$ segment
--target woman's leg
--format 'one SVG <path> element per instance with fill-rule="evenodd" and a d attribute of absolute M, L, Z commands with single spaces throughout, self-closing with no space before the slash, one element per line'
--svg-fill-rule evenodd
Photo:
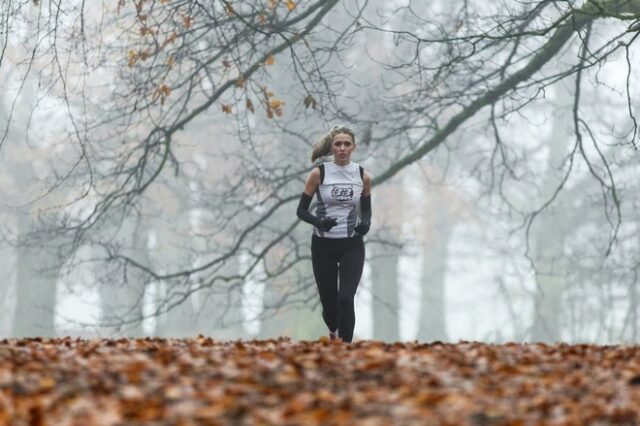
<path fill-rule="evenodd" d="M 362 275 L 365 257 L 365 251 L 363 242 L 361 238 L 357 238 L 350 242 L 350 246 L 344 253 L 340 260 L 339 275 L 338 314 L 338 321 L 339 337 L 346 342 L 351 342 L 353 337 L 353 332 L 355 324 L 355 317 L 354 300 L 356 291 Z"/>
<path fill-rule="evenodd" d="M 323 244 L 314 237 L 311 244 L 313 270 L 322 306 L 322 316 L 330 331 L 335 332 L 338 327 L 338 313 L 337 309 L 338 289 L 338 270 L 336 254 L 334 250 L 330 250 L 327 243 Z"/>

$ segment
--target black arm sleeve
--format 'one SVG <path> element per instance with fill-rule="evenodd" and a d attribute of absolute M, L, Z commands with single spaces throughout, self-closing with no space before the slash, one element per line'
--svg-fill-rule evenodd
<path fill-rule="evenodd" d="M 361 197 L 360 203 L 361 213 L 361 222 L 371 223 L 369 222 L 371 222 L 372 211 L 371 206 L 371 196 L 369 195 L 365 197 Z"/>
<path fill-rule="evenodd" d="M 299 204 L 297 210 L 297 216 L 303 221 L 315 226 L 317 223 L 317 217 L 312 214 L 312 213 L 308 211 L 312 198 L 303 192 L 300 198 Z"/>

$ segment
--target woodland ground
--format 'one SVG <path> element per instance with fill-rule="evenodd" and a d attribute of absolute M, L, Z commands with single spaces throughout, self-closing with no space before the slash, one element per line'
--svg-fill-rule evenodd
<path fill-rule="evenodd" d="M 297 424 L 322 425 L 398 425 L 461 424 L 479 425 L 554 424 L 640 424 L 640 346 L 623 346 L 519 344 L 511 343 L 495 345 L 470 342 L 421 344 L 417 343 L 386 344 L 375 341 L 359 341 L 349 345 L 323 338 L 317 341 L 294 341 L 287 338 L 258 341 L 216 341 L 202 336 L 191 339 L 153 339 L 85 340 L 69 338 L 53 339 L 12 339 L 0 341 L 0 424 L 23 425 L 245 425 L 292 425 Z"/>

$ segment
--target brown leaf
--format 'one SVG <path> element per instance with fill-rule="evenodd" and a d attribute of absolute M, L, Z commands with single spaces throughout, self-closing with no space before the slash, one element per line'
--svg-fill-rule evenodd
<path fill-rule="evenodd" d="M 314 97 L 310 94 L 309 94 L 305 97 L 304 102 L 304 104 L 307 109 L 310 107 L 314 109 L 315 111 L 317 103 Z"/>
<path fill-rule="evenodd" d="M 187 15 L 183 15 L 183 26 L 188 29 L 189 28 L 191 27 L 193 22 L 191 17 Z"/>
<path fill-rule="evenodd" d="M 298 342 L 285 338 L 257 341 L 219 341 L 201 335 L 194 339 L 7 339 L 0 342 L 0 424 L 184 424 L 187 418 L 201 424 L 590 424 L 638 424 L 640 420 L 640 346 L 623 346 L 518 344 L 490 345 L 474 342 L 426 344 L 359 341 L 349 344 L 323 340 Z M 279 101 L 264 88 L 264 102 L 274 116 Z"/>

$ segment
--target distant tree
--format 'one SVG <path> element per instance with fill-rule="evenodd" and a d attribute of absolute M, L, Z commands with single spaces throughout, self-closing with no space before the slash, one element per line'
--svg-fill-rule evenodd
<path fill-rule="evenodd" d="M 626 210 L 621 201 L 634 187 L 621 166 L 633 154 L 638 135 L 634 111 L 633 62 L 640 26 L 640 0 L 543 1 L 524 3 L 464 2 L 453 13 L 441 3 L 375 6 L 343 4 L 336 0 L 179 2 L 122 0 L 102 3 L 102 9 L 42 1 L 5 3 L 5 29 L 25 20 L 22 12 L 35 9 L 31 36 L 41 41 L 36 49 L 17 63 L 24 76 L 32 72 L 33 57 L 50 59 L 38 69 L 43 85 L 63 98 L 70 132 L 58 134 L 57 143 L 72 144 L 75 154 L 52 187 L 52 193 L 74 189 L 65 208 L 44 212 L 42 220 L 56 225 L 68 254 L 139 212 L 146 216 L 158 200 L 150 196 L 151 188 L 165 184 L 188 185 L 180 170 L 193 159 L 182 157 L 192 143 L 215 145 L 201 155 L 219 158 L 225 165 L 202 189 L 208 215 L 203 224 L 203 236 L 211 243 L 196 266 L 181 262 L 161 270 L 120 249 L 119 241 L 100 240 L 100 260 L 111 265 L 104 281 L 121 281 L 122 270 L 136 270 L 173 290 L 152 314 L 156 316 L 178 305 L 191 294 L 213 288 L 219 291 L 236 287 L 261 265 L 268 280 L 288 276 L 304 258 L 303 241 L 292 212 L 308 167 L 304 166 L 310 135 L 321 134 L 325 121 L 345 120 L 361 131 L 377 123 L 363 151 L 376 158 L 375 186 L 381 184 L 438 148 L 451 150 L 453 169 L 476 163 L 471 175 L 523 221 L 525 234 L 539 216 L 577 177 L 592 176 L 592 190 L 600 193 L 598 200 L 609 227 L 591 234 L 601 253 L 613 253 Z M 543 154 L 507 130 L 514 123 L 538 122 L 547 91 L 570 77 L 575 81 L 573 145 L 562 167 L 563 176 L 549 196 L 535 206 L 515 202 L 511 186 L 535 189 L 542 172 L 536 166 Z M 367 87 L 343 93 L 350 71 L 349 50 L 358 38 L 382 33 L 403 55 L 376 57 L 385 91 L 367 95 Z M 613 88 L 624 95 L 607 121 L 584 95 L 607 97 Z M 241 253 L 250 259 L 238 273 L 223 273 L 224 267 Z M 627 64 L 624 74 L 603 76 L 615 59 Z M 0 67 L 17 66 L 2 53 Z M 69 214 L 69 206 L 82 206 L 82 214 Z M 578 52 L 574 59 L 561 54 L 565 50 Z M 122 322 L 140 321 L 138 313 Z M 528 126 L 526 132 L 535 134 L 537 127 Z M 11 43 L 8 30 L 1 40 Z M 205 125 L 215 116 L 216 126 Z"/>

